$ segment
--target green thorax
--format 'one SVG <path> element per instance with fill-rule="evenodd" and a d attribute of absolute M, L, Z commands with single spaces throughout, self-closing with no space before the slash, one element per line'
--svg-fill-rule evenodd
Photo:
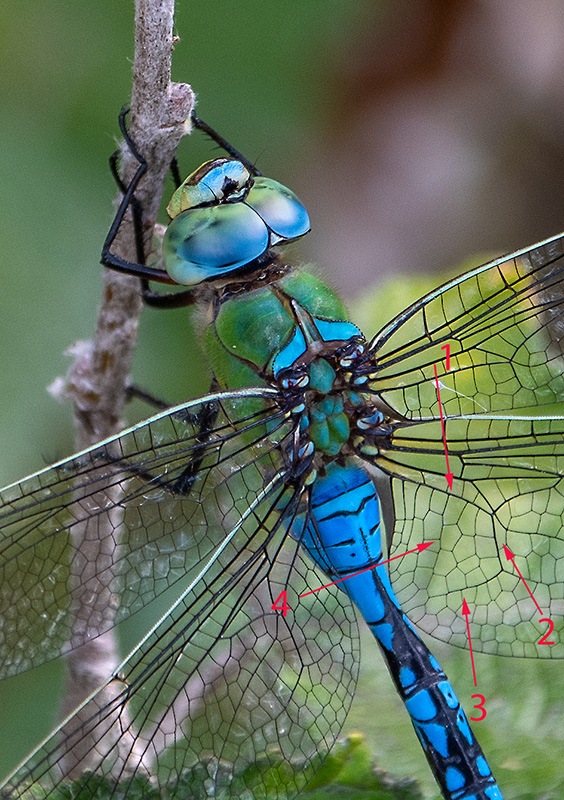
<path fill-rule="evenodd" d="M 308 374 L 307 407 L 301 425 L 308 428 L 308 433 L 317 450 L 329 456 L 337 455 L 350 435 L 349 413 L 361 402 L 356 392 L 350 391 L 341 377 L 333 354 L 352 338 L 359 335 L 358 329 L 348 322 L 344 305 L 334 292 L 315 276 L 305 272 L 290 272 L 272 283 L 226 297 L 216 296 L 211 305 L 211 319 L 204 333 L 204 342 L 215 377 L 221 388 L 239 388 L 264 384 L 271 385 L 287 370 L 304 369 Z"/>
<path fill-rule="evenodd" d="M 296 331 L 297 322 L 292 300 L 311 317 L 332 321 L 347 320 L 347 315 L 343 303 L 325 284 L 312 274 L 303 272 L 291 272 L 274 283 L 247 291 L 218 302 L 213 311 L 213 318 L 204 335 L 204 342 L 215 377 L 222 388 L 237 388 L 259 385 L 273 379 L 273 364 L 276 357 L 291 341 Z"/>

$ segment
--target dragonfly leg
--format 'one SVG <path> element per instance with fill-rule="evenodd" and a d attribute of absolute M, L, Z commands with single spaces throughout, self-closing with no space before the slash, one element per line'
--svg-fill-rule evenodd
<path fill-rule="evenodd" d="M 138 167 L 130 183 L 126 186 L 119 175 L 118 166 L 120 151 L 115 151 L 110 157 L 109 162 L 112 175 L 123 196 L 102 248 L 101 263 L 111 269 L 140 278 L 143 299 L 145 304 L 157 308 L 177 308 L 193 304 L 194 298 L 192 291 L 161 293 L 153 291 L 148 282 L 153 281 L 174 285 L 175 283 L 165 270 L 147 265 L 144 245 L 142 208 L 135 192 L 148 168 L 147 162 L 138 149 L 127 128 L 126 119 L 129 108 L 123 107 L 119 115 L 119 126 L 127 146 L 138 163 Z M 112 252 L 112 247 L 129 209 L 132 215 L 138 263 L 128 261 Z M 171 170 L 175 184 L 179 185 L 181 181 L 177 161 L 173 159 Z"/>
<path fill-rule="evenodd" d="M 166 401 L 140 386 L 137 384 L 133 383 L 126 386 L 126 396 L 127 400 L 138 399 L 157 410 L 164 411 L 173 407 L 173 404 Z M 198 425 L 199 415 L 192 412 L 184 411 L 175 411 L 172 416 L 177 419 L 196 425 Z M 219 387 L 215 377 L 211 383 L 208 394 L 218 391 Z"/>
<path fill-rule="evenodd" d="M 263 173 L 258 170 L 255 164 L 248 159 L 234 147 L 222 136 L 213 128 L 200 118 L 192 114 L 191 119 L 194 126 L 205 133 L 211 139 L 223 149 L 230 156 L 240 162 L 255 176 L 262 176 Z"/>
<path fill-rule="evenodd" d="M 198 428 L 195 438 L 197 443 L 195 450 L 186 467 L 172 484 L 168 483 L 165 488 L 175 494 L 185 494 L 189 492 L 202 462 L 204 456 L 205 446 L 213 429 L 220 407 L 215 403 L 211 402 L 203 405 L 197 414 L 186 411 L 175 411 L 172 416 L 180 421 L 191 424 Z M 128 399 L 136 398 L 152 406 L 158 410 L 167 410 L 172 405 L 135 384 L 131 384 L 127 388 L 126 392 Z M 159 485 L 159 479 L 148 472 L 141 473 L 136 470 L 136 475 L 149 481 L 154 485 Z M 211 384 L 209 393 L 217 392 L 218 386 L 214 377 Z"/>
<path fill-rule="evenodd" d="M 185 466 L 174 480 L 167 480 L 125 457 L 117 456 L 105 447 L 100 448 L 96 455 L 96 461 L 119 468 L 123 472 L 128 473 L 130 477 L 136 477 L 155 488 L 161 488 L 174 495 L 188 495 L 192 487 L 206 453 L 206 446 L 213 431 L 219 410 L 219 404 L 212 401 L 203 404 L 197 413 L 179 410 L 172 412 L 171 416 L 198 429 L 190 438 L 194 441 L 191 454 L 187 461 Z M 128 394 L 155 405 L 159 408 L 165 410 L 169 407 L 165 402 L 136 387 L 129 387 Z"/>
<path fill-rule="evenodd" d="M 138 399 L 157 410 L 166 410 L 172 406 L 172 405 L 136 384 L 129 384 L 126 388 L 126 399 L 128 400 Z"/>
<path fill-rule="evenodd" d="M 219 408 L 216 404 L 207 404 L 203 408 L 204 414 L 200 419 L 201 427 L 197 439 L 198 443 L 194 449 L 194 452 L 189 462 L 180 475 L 173 483 L 171 489 L 176 494 L 189 494 L 199 471 L 206 453 L 206 445 L 210 437 Z"/>
<path fill-rule="evenodd" d="M 176 156 L 174 156 L 171 162 L 170 167 L 170 172 L 176 189 L 178 189 L 182 183 L 182 179 L 178 163 Z"/>
<path fill-rule="evenodd" d="M 114 219 L 111 225 L 103 245 L 101 261 L 104 265 L 121 272 L 149 279 L 171 283 L 164 270 L 156 270 L 149 267 L 145 264 L 145 256 L 142 232 L 142 214 L 139 202 L 135 196 L 135 192 L 140 182 L 147 171 L 148 165 L 145 159 L 140 153 L 128 132 L 126 122 L 128 108 L 124 106 L 121 110 L 119 116 L 119 126 L 127 146 L 138 163 L 137 169 L 129 185 L 125 186 L 119 174 L 117 165 L 119 157 L 119 150 L 112 153 L 109 160 L 111 173 L 123 195 Z M 114 254 L 111 249 L 129 208 L 133 216 L 138 263 L 129 262 Z"/>

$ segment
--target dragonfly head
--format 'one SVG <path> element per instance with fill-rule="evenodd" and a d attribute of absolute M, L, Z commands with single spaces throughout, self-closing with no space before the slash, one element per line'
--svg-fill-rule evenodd
<path fill-rule="evenodd" d="M 206 163 L 188 177 L 175 192 L 167 208 L 172 220 L 163 239 L 163 255 L 167 272 L 180 285 L 193 286 L 202 282 L 216 279 L 243 268 L 263 255 L 272 247 L 299 238 L 310 230 L 308 212 L 295 194 L 278 182 L 268 178 L 253 176 L 241 162 L 233 159 L 221 158 Z"/>

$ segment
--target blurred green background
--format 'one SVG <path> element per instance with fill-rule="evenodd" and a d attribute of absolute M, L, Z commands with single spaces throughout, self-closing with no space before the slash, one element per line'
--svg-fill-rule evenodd
<path fill-rule="evenodd" d="M 309 206 L 314 232 L 293 249 L 297 259 L 318 261 L 322 275 L 344 292 L 352 314 L 367 334 L 470 257 L 507 251 L 546 237 L 564 226 L 564 127 L 564 8 L 547 0 L 532 4 L 390 0 L 292 0 L 270 4 L 257 0 L 178 1 L 173 78 L 191 83 L 199 96 L 198 112 L 265 171 L 293 188 Z M 9 0 L 0 7 L 0 189 L 2 244 L 0 307 L 2 398 L 0 418 L 0 480 L 5 484 L 73 450 L 71 410 L 51 399 L 45 387 L 68 368 L 67 347 L 92 333 L 101 287 L 100 248 L 112 216 L 113 184 L 105 163 L 117 136 L 116 114 L 130 94 L 133 3 Z M 561 797 L 564 771 L 557 757 L 564 740 L 562 669 L 557 665 L 478 659 L 480 689 L 488 698 L 490 713 L 478 730 L 508 798 Z M 371 643 L 367 643 L 357 704 L 345 726 L 365 732 L 382 768 L 422 779 L 431 798 L 435 791 L 422 755 Z M 198 371 L 189 313 L 144 311 L 134 379 L 166 398 L 178 402 L 206 390 L 208 377 Z M 1 695 L 0 772 L 22 755 L 34 734 L 47 731 L 54 706 L 42 706 L 46 686 L 32 674 L 7 683 Z M 463 700 L 472 693 L 467 655 L 438 647 L 438 651 Z M 181 163 L 188 172 L 211 154 L 208 142 L 193 137 L 182 146 Z M 56 680 L 47 667 L 45 681 Z"/>

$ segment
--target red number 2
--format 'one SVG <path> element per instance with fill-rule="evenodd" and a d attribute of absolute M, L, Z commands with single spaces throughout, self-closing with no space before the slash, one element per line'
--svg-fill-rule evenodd
<path fill-rule="evenodd" d="M 548 626 L 548 630 L 541 637 L 538 641 L 538 645 L 554 645 L 556 641 L 547 639 L 553 632 L 554 628 L 554 622 L 549 618 L 543 617 L 539 619 L 539 623 L 546 623 Z"/>

